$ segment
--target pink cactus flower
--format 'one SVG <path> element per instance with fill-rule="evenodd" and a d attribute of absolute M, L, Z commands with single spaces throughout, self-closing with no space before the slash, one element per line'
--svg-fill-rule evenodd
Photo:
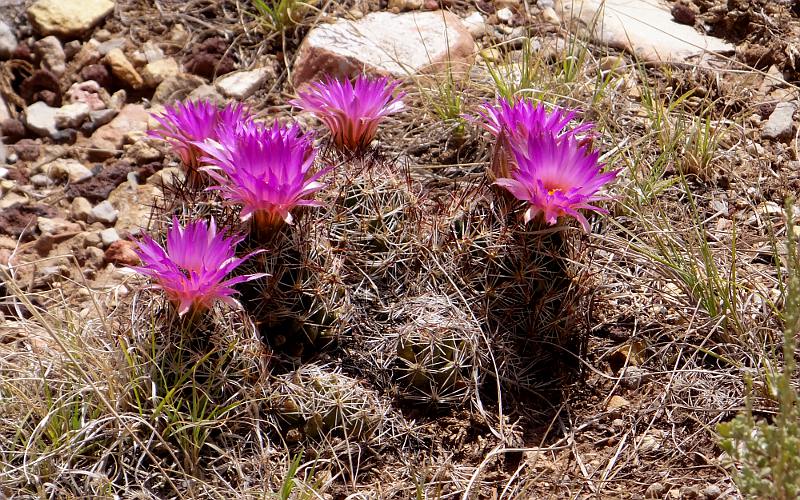
<path fill-rule="evenodd" d="M 146 233 L 138 242 L 137 253 L 142 262 L 141 266 L 131 267 L 136 271 L 153 279 L 156 287 L 162 289 L 176 308 L 181 317 L 190 311 L 195 313 L 210 309 L 217 300 L 235 306 L 239 303 L 231 297 L 237 292 L 231 287 L 237 284 L 264 276 L 264 274 L 253 274 L 224 279 L 238 266 L 257 252 L 252 253 L 242 258 L 235 258 L 235 248 L 244 236 L 226 236 L 218 233 L 214 218 L 208 224 L 202 220 L 187 224 L 185 228 L 180 225 L 177 218 L 173 218 L 173 224 L 167 235 L 166 250 Z"/>
<path fill-rule="evenodd" d="M 147 132 L 150 136 L 164 140 L 172 145 L 173 149 L 179 156 L 185 168 L 190 172 L 196 172 L 201 163 L 202 152 L 195 144 L 209 139 L 214 140 L 218 139 L 220 131 L 230 130 L 251 120 L 250 115 L 241 104 L 229 104 L 220 110 L 213 102 L 206 100 L 193 102 L 189 101 L 185 103 L 178 102 L 173 106 L 166 106 L 162 115 L 153 115 L 154 119 L 160 124 L 159 128 Z"/>
<path fill-rule="evenodd" d="M 211 141 L 198 145 L 206 154 L 203 160 L 209 164 L 201 169 L 220 184 L 208 189 L 217 190 L 229 201 L 242 206 L 240 215 L 243 220 L 253 219 L 256 229 L 267 231 L 285 222 L 291 225 L 293 218 L 291 212 L 296 206 L 321 206 L 320 202 L 310 198 L 326 185 L 318 180 L 331 168 L 312 171 L 316 155 L 311 134 L 303 134 L 296 124 L 289 127 L 277 123 L 271 127 L 256 126 L 243 129 L 239 134 L 231 135 L 223 143 Z"/>
<path fill-rule="evenodd" d="M 337 148 L 353 152 L 363 151 L 374 139 L 378 125 L 385 117 L 403 110 L 404 106 L 402 99 L 405 94 L 392 95 L 399 83 L 385 78 L 371 79 L 361 74 L 353 84 L 348 80 L 338 80 L 328 77 L 324 83 L 318 82 L 312 83 L 310 92 L 299 92 L 299 98 L 289 102 L 295 106 L 310 112 L 327 125 Z"/>
<path fill-rule="evenodd" d="M 597 193 L 606 184 L 615 178 L 617 172 L 602 172 L 603 164 L 598 163 L 599 153 L 590 151 L 586 145 L 580 145 L 574 136 L 560 137 L 547 133 L 529 136 L 524 146 L 513 148 L 516 167 L 512 171 L 510 177 L 496 179 L 495 184 L 504 187 L 516 198 L 528 202 L 529 206 L 524 218 L 526 223 L 541 213 L 546 224 L 555 224 L 559 216 L 570 216 L 576 218 L 587 232 L 590 230 L 589 222 L 579 210 L 589 210 L 601 213 L 609 212 L 590 203 L 608 198 Z"/>
<path fill-rule="evenodd" d="M 593 136 L 591 123 L 584 123 L 569 129 L 570 122 L 576 118 L 578 112 L 565 110 L 557 107 L 550 111 L 542 103 L 524 99 L 517 100 L 512 103 L 504 99 L 499 99 L 496 105 L 484 103 L 477 116 L 464 116 L 469 120 L 477 123 L 497 138 L 493 155 L 491 172 L 495 178 L 508 178 L 514 166 L 514 148 L 524 150 L 527 139 L 533 135 L 548 134 L 561 138 L 581 136 L 590 143 Z"/>

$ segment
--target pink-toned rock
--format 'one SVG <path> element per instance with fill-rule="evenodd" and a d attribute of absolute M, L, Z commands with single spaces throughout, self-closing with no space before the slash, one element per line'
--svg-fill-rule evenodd
<path fill-rule="evenodd" d="M 98 110 L 106 108 L 106 104 L 101 95 L 102 90 L 100 84 L 93 80 L 89 80 L 82 82 L 73 84 L 66 93 L 70 103 L 84 103 L 88 105 L 91 110 Z"/>
<path fill-rule="evenodd" d="M 140 264 L 140 260 L 134 249 L 136 248 L 136 244 L 130 241 L 124 240 L 116 240 L 109 245 L 105 252 L 105 260 L 110 263 L 122 265 L 133 266 Z"/>
<path fill-rule="evenodd" d="M 339 20 L 332 24 L 321 25 L 311 30 L 301 45 L 295 62 L 293 80 L 295 87 L 329 74 L 336 76 L 350 76 L 363 72 L 379 75 L 402 77 L 417 73 L 433 73 L 447 68 L 448 62 L 453 69 L 466 71 L 475 59 L 476 47 L 469 31 L 457 16 L 447 11 L 399 13 L 374 12 L 357 21 Z"/>
<path fill-rule="evenodd" d="M 147 130 L 149 114 L 142 104 L 128 104 L 123 107 L 115 118 L 109 123 L 97 129 L 91 137 L 91 147 L 96 150 L 102 150 L 107 151 L 113 156 L 116 152 L 120 152 L 125 140 L 126 135 L 135 132 L 144 132 Z"/>

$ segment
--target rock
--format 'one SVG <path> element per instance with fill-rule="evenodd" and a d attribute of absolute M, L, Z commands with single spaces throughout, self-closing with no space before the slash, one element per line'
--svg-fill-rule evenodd
<path fill-rule="evenodd" d="M 113 225 L 118 219 L 119 212 L 114 207 L 108 200 L 105 200 L 93 207 L 89 218 L 89 222 L 100 222 L 106 225 Z"/>
<path fill-rule="evenodd" d="M 44 102 L 50 106 L 60 107 L 62 103 L 62 96 L 59 78 L 51 72 L 43 69 L 39 69 L 34 71 L 31 75 L 22 82 L 19 93 L 27 103 L 34 103 L 38 101 Z"/>
<path fill-rule="evenodd" d="M 106 88 L 111 86 L 111 76 L 106 66 L 102 64 L 91 64 L 82 68 L 80 72 L 80 77 L 84 82 L 93 81 L 97 83 L 100 88 Z"/>
<path fill-rule="evenodd" d="M 139 264 L 140 260 L 135 251 L 137 247 L 136 243 L 125 240 L 117 240 L 109 245 L 105 252 L 105 260 L 110 263 L 119 265 L 134 266 Z"/>
<path fill-rule="evenodd" d="M 388 9 L 395 13 L 400 12 L 414 10 L 418 10 L 422 8 L 424 3 L 423 0 L 389 0 L 388 5 Z"/>
<path fill-rule="evenodd" d="M 471 13 L 471 14 L 462 20 L 465 26 L 474 39 L 478 39 L 482 37 L 486 34 L 486 22 L 484 17 L 481 13 L 476 11 Z"/>
<path fill-rule="evenodd" d="M 33 132 L 41 136 L 53 136 L 57 134 L 58 130 L 56 126 L 55 117 L 59 108 L 52 107 L 43 102 L 36 102 L 25 109 L 25 122 L 28 128 Z"/>
<path fill-rule="evenodd" d="M 715 485 L 708 485 L 702 492 L 703 496 L 708 500 L 714 500 L 718 498 L 723 494 L 719 486 Z"/>
<path fill-rule="evenodd" d="M 66 71 L 66 56 L 63 48 L 58 38 L 51 35 L 38 40 L 34 45 L 34 50 L 41 60 L 42 67 L 57 76 L 62 76 Z"/>
<path fill-rule="evenodd" d="M 219 105 L 223 105 L 226 101 L 224 97 L 218 92 L 214 86 L 206 84 L 203 84 L 191 91 L 187 98 L 194 101 L 201 100 L 209 100 Z"/>
<path fill-rule="evenodd" d="M 79 40 L 72 40 L 64 44 L 63 48 L 66 60 L 72 59 L 80 50 L 82 46 L 82 42 Z"/>
<path fill-rule="evenodd" d="M 191 53 L 185 62 L 185 68 L 187 72 L 211 79 L 217 76 L 226 74 L 234 70 L 236 66 L 235 61 L 233 60 L 229 42 L 223 38 L 218 36 L 209 38 L 197 44 L 193 44 Z"/>
<path fill-rule="evenodd" d="M 152 63 L 161 60 L 165 58 L 164 52 L 160 46 L 152 41 L 148 41 L 143 44 L 142 51 L 146 59 L 146 63 Z"/>
<path fill-rule="evenodd" d="M 72 199 L 76 197 L 83 197 L 93 203 L 97 203 L 108 198 L 113 190 L 126 181 L 127 177 L 133 170 L 129 162 L 125 161 L 118 161 L 110 165 L 107 165 L 103 168 L 91 179 L 79 184 L 72 184 L 67 187 L 64 194 L 68 199 Z M 120 207 L 116 203 L 115 206 Z"/>
<path fill-rule="evenodd" d="M 145 85 L 152 88 L 157 86 L 167 78 L 180 74 L 180 69 L 177 62 L 174 58 L 166 58 L 149 62 L 142 70 L 141 75 L 144 81 Z"/>
<path fill-rule="evenodd" d="M 136 164 L 140 165 L 162 160 L 164 155 L 161 151 L 151 146 L 145 141 L 137 141 L 127 148 L 126 155 L 133 160 Z"/>
<path fill-rule="evenodd" d="M 7 178 L 9 173 L 9 169 L 4 167 L 0 167 L 0 180 L 6 179 Z"/>
<path fill-rule="evenodd" d="M 542 9 L 541 16 L 543 21 L 550 24 L 557 26 L 561 25 L 561 19 L 552 6 L 549 6 Z"/>
<path fill-rule="evenodd" d="M 662 483 L 655 482 L 648 487 L 645 492 L 645 498 L 650 499 L 658 499 L 662 497 L 666 488 Z"/>
<path fill-rule="evenodd" d="M 74 103 L 84 103 L 88 105 L 91 110 L 99 110 L 107 108 L 106 102 L 103 98 L 103 93 L 107 96 L 107 92 L 101 88 L 100 84 L 93 80 L 89 80 L 82 82 L 73 84 L 66 93 L 69 102 Z"/>
<path fill-rule="evenodd" d="M 149 114 L 141 104 L 130 104 L 122 107 L 118 115 L 109 123 L 97 129 L 91 137 L 91 147 L 95 149 L 102 150 L 109 152 L 113 155 L 118 153 L 121 149 L 124 143 L 125 134 L 134 131 L 146 132 Z"/>
<path fill-rule="evenodd" d="M 57 218 L 37 217 L 37 227 L 42 234 L 57 235 L 65 233 L 77 233 L 81 231 L 80 225 L 61 218 Z"/>
<path fill-rule="evenodd" d="M 80 253 L 79 256 L 83 263 L 83 268 L 96 269 L 100 269 L 105 261 L 105 252 L 100 248 L 93 246 L 89 246 Z"/>
<path fill-rule="evenodd" d="M 118 110 L 114 109 L 101 109 L 103 110 L 91 111 L 89 114 L 89 120 L 83 123 L 80 130 L 86 134 L 91 134 L 99 127 L 108 123 L 118 114 Z"/>
<path fill-rule="evenodd" d="M 60 129 L 69 128 L 77 128 L 87 119 L 90 113 L 91 109 L 89 105 L 83 102 L 74 103 L 65 105 L 58 109 L 55 114 L 55 126 Z"/>
<path fill-rule="evenodd" d="M 706 52 L 734 53 L 734 46 L 721 39 L 705 35 L 692 27 L 674 22 L 669 8 L 665 5 L 649 0 L 560 0 L 556 5 L 556 11 L 562 19 L 568 19 L 590 28 L 592 38 L 599 44 L 631 52 L 643 62 L 686 63 L 688 59 L 702 55 Z"/>
<path fill-rule="evenodd" d="M 21 139 L 14 145 L 14 150 L 21 160 L 26 161 L 34 161 L 40 156 L 40 144 L 36 141 L 32 139 Z"/>
<path fill-rule="evenodd" d="M 6 59 L 10 58 L 17 48 L 17 39 L 11 27 L 4 21 L 0 19 L 0 59 Z"/>
<path fill-rule="evenodd" d="M 84 249 L 92 247 L 98 247 L 102 245 L 102 242 L 98 231 L 84 231 L 75 236 L 72 240 L 72 247 L 75 249 Z"/>
<path fill-rule="evenodd" d="M 71 60 L 68 65 L 67 74 L 72 75 L 80 72 L 85 67 L 97 63 L 102 56 L 99 51 L 100 42 L 95 39 L 91 39 L 84 43 L 81 47 L 77 54 Z"/>
<path fill-rule="evenodd" d="M 127 58 L 120 48 L 114 48 L 108 52 L 105 58 L 106 63 L 111 67 L 112 74 L 128 86 L 134 89 L 138 89 L 142 87 L 144 83 L 142 76 L 136 70 L 132 64 Z"/>
<path fill-rule="evenodd" d="M 156 89 L 152 100 L 155 103 L 168 104 L 178 100 L 182 100 L 197 87 L 206 83 L 203 78 L 193 75 L 182 73 L 165 79 L 160 83 Z"/>
<path fill-rule="evenodd" d="M 28 203 L 28 198 L 22 195 L 18 194 L 14 192 L 7 192 L 0 200 L 0 210 L 3 211 L 15 205 L 24 205 Z M 0 220 L 2 220 L 1 216 Z"/>
<path fill-rule="evenodd" d="M 35 29 L 42 35 L 54 35 L 66 38 L 78 37 L 87 32 L 113 11 L 115 5 L 112 0 L 82 0 L 78 1 L 56 0 L 37 0 L 27 10 L 28 18 Z"/>
<path fill-rule="evenodd" d="M 70 214 L 73 219 L 83 221 L 88 221 L 91 215 L 92 205 L 86 198 L 82 197 L 77 197 L 72 200 L 70 208 Z"/>
<path fill-rule="evenodd" d="M 41 169 L 49 178 L 56 181 L 67 180 L 71 183 L 78 183 L 87 180 L 93 176 L 93 172 L 76 160 L 66 159 L 58 159 L 42 166 Z"/>
<path fill-rule="evenodd" d="M 168 167 L 156 172 L 147 179 L 146 183 L 163 189 L 172 187 L 185 181 L 185 173 L 181 168 L 175 167 Z"/>
<path fill-rule="evenodd" d="M 696 18 L 699 13 L 699 9 L 690 4 L 680 1 L 672 5 L 671 12 L 674 20 L 678 23 L 692 26 L 695 24 Z"/>
<path fill-rule="evenodd" d="M 25 126 L 18 120 L 9 118 L 1 121 L 0 124 L 0 134 L 3 138 L 3 141 L 7 144 L 15 143 L 24 137 L 26 133 Z"/>
<path fill-rule="evenodd" d="M 124 89 L 120 89 L 115 92 L 109 97 L 108 104 L 112 109 L 120 110 L 125 104 L 127 99 L 127 94 Z"/>
<path fill-rule="evenodd" d="M 762 130 L 761 138 L 772 140 L 786 140 L 792 136 L 794 127 L 793 120 L 793 116 L 796 110 L 796 104 L 792 102 L 779 102 L 776 106 L 774 111 L 770 115 Z"/>
<path fill-rule="evenodd" d="M 374 74 L 402 77 L 415 73 L 440 71 L 447 68 L 448 62 L 456 70 L 467 70 L 474 60 L 476 49 L 472 36 L 458 17 L 447 11 L 435 12 L 416 12 L 401 14 L 374 12 L 357 21 L 339 20 L 335 23 L 317 26 L 310 31 L 302 43 L 295 61 L 293 80 L 295 88 L 329 74 L 335 77 L 352 76 L 363 71 Z"/>
<path fill-rule="evenodd" d="M 120 237 L 117 232 L 115 228 L 111 227 L 113 228 L 108 228 L 103 230 L 99 233 L 102 243 L 104 247 L 108 247 L 116 241 L 120 241 Z"/>
<path fill-rule="evenodd" d="M 114 226 L 120 234 L 133 234 L 148 226 L 151 214 L 151 207 L 155 206 L 163 195 L 160 189 L 150 184 L 140 184 L 135 187 L 126 182 L 117 187 L 107 198 L 119 209 L 119 218 Z"/>
<path fill-rule="evenodd" d="M 256 68 L 255 70 L 233 72 L 218 79 L 216 83 L 216 87 L 219 92 L 227 97 L 242 100 L 253 95 L 269 76 L 275 77 L 274 73 L 271 68 Z"/>
<path fill-rule="evenodd" d="M 614 410 L 626 407 L 630 405 L 630 402 L 624 398 L 620 396 L 615 395 L 610 398 L 607 404 L 607 410 Z"/>
<path fill-rule="evenodd" d="M 503 7 L 505 8 L 498 9 L 495 14 L 499 21 L 505 24 L 510 25 L 513 19 L 514 15 L 512 10 L 507 7 Z"/>

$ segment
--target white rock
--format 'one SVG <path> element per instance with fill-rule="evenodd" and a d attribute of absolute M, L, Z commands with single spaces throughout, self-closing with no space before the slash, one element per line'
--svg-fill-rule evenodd
<path fill-rule="evenodd" d="M 78 183 L 93 177 L 93 172 L 76 160 L 68 159 L 58 159 L 42 166 L 41 169 L 48 177 L 54 180 L 59 180 L 66 179 L 71 183 Z"/>
<path fill-rule="evenodd" d="M 61 218 L 55 218 L 37 217 L 37 227 L 42 234 L 47 234 L 56 235 L 64 233 L 75 232 L 81 231 L 81 227 L 77 224 Z"/>
<path fill-rule="evenodd" d="M 55 114 L 55 126 L 60 129 L 69 128 L 77 128 L 88 118 L 92 108 L 86 102 L 77 102 L 75 103 L 65 105 L 58 109 Z"/>
<path fill-rule="evenodd" d="M 70 209 L 70 213 L 73 219 L 77 220 L 86 221 L 90 218 L 91 214 L 92 206 L 90 202 L 84 197 L 75 197 L 72 202 Z"/>
<path fill-rule="evenodd" d="M 5 209 L 17 204 L 27 204 L 29 200 L 24 196 L 14 192 L 7 192 L 0 200 L 0 210 Z"/>
<path fill-rule="evenodd" d="M 496 11 L 496 16 L 498 20 L 506 24 L 510 24 L 513 19 L 514 14 L 510 9 L 506 7 Z"/>
<path fill-rule="evenodd" d="M 118 220 L 119 213 L 107 199 L 92 208 L 89 222 L 98 221 L 106 225 L 112 225 Z"/>
<path fill-rule="evenodd" d="M 52 35 L 43 38 L 34 43 L 34 48 L 35 52 L 40 58 L 43 68 L 50 71 L 55 75 L 60 77 L 66 72 L 66 56 L 62 45 L 58 38 Z"/>
<path fill-rule="evenodd" d="M 141 75 L 145 84 L 149 87 L 155 87 L 168 77 L 180 74 L 180 68 L 177 62 L 174 58 L 166 58 L 149 62 L 142 70 Z"/>
<path fill-rule="evenodd" d="M 777 140 L 783 140 L 791 137 L 794 127 L 793 116 L 797 108 L 796 104 L 792 102 L 779 102 L 767 121 L 762 130 L 762 137 L 766 139 Z"/>
<path fill-rule="evenodd" d="M 142 76 L 137 71 L 120 48 L 115 48 L 106 53 L 105 60 L 109 65 L 114 76 L 125 83 L 132 88 L 137 89 L 141 88 L 144 83 Z"/>
<path fill-rule="evenodd" d="M 559 0 L 556 4 L 555 9 L 562 19 L 567 19 L 577 22 L 591 30 L 591 36 L 597 43 L 631 52 L 644 62 L 685 63 L 690 58 L 698 56 L 706 52 L 734 53 L 734 46 L 721 39 L 705 35 L 692 27 L 674 22 L 669 8 L 657 0 Z"/>
<path fill-rule="evenodd" d="M 112 243 L 121 239 L 116 229 L 112 227 L 113 228 L 108 228 L 100 231 L 100 236 L 102 243 L 104 247 L 108 247 Z"/>
<path fill-rule="evenodd" d="M 0 59 L 9 59 L 16 48 L 18 43 L 13 31 L 9 25 L 0 19 Z"/>
<path fill-rule="evenodd" d="M 484 16 L 479 12 L 475 11 L 462 20 L 464 24 L 474 39 L 482 38 L 486 32 L 486 24 Z"/>
<path fill-rule="evenodd" d="M 263 84 L 267 78 L 273 71 L 268 68 L 257 68 L 257 69 L 246 71 L 239 71 L 228 74 L 218 79 L 215 84 L 220 93 L 227 97 L 242 100 L 254 94 Z"/>
<path fill-rule="evenodd" d="M 32 131 L 41 136 L 55 136 L 58 132 L 55 120 L 56 114 L 60 108 L 49 107 L 46 103 L 39 101 L 27 107 L 25 111 L 25 121 L 28 128 Z"/>
<path fill-rule="evenodd" d="M 9 172 L 9 169 L 4 167 L 0 167 L 0 179 L 5 179 L 7 176 Z"/>
<path fill-rule="evenodd" d="M 115 4 L 112 0 L 37 0 L 27 10 L 29 20 L 35 29 L 42 35 L 54 35 L 66 38 L 76 37 L 85 33 L 97 24 L 104 18 L 113 11 Z"/>
<path fill-rule="evenodd" d="M 134 187 L 127 182 L 120 185 L 109 194 L 108 201 L 119 209 L 119 217 L 116 223 L 115 227 L 119 233 L 136 233 L 149 224 L 152 208 L 164 195 L 158 187 L 148 184 L 139 184 Z"/>
<path fill-rule="evenodd" d="M 457 71 L 466 71 L 473 62 L 477 51 L 471 34 L 457 16 L 446 11 L 394 14 L 387 12 L 374 12 L 357 21 L 339 19 L 336 23 L 317 26 L 309 32 L 299 48 L 294 67 L 293 82 L 296 88 L 307 82 L 319 79 L 328 74 L 335 76 L 350 76 L 365 72 L 374 74 L 401 77 L 420 72 L 433 72 L 451 67 Z"/>

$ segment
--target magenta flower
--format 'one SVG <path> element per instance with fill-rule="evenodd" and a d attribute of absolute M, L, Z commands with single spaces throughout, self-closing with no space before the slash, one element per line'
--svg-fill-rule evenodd
<path fill-rule="evenodd" d="M 401 99 L 405 94 L 392 95 L 399 82 L 383 78 L 371 79 L 361 74 L 353 84 L 348 80 L 341 81 L 328 77 L 324 83 L 316 82 L 311 84 L 312 89 L 307 92 L 299 92 L 299 98 L 289 102 L 295 106 L 310 112 L 327 125 L 331 132 L 335 145 L 340 149 L 357 152 L 365 149 L 375 137 L 378 124 L 388 115 L 401 111 L 405 107 Z"/>
<path fill-rule="evenodd" d="M 558 138 L 574 137 L 585 134 L 590 141 L 593 136 L 590 129 L 594 126 L 590 123 L 581 124 L 573 128 L 569 128 L 570 122 L 576 118 L 578 112 L 570 111 L 555 107 L 551 112 L 541 103 L 525 99 L 516 100 L 512 103 L 505 99 L 499 99 L 496 106 L 485 102 L 477 117 L 467 115 L 465 118 L 477 123 L 497 138 L 492 161 L 492 172 L 496 178 L 508 178 L 514 167 L 514 157 L 513 148 L 525 150 L 525 145 L 529 137 L 541 134 L 548 134 Z"/>
<path fill-rule="evenodd" d="M 603 213 L 608 211 L 589 203 L 609 198 L 596 194 L 604 185 L 614 179 L 617 172 L 601 172 L 604 165 L 598 162 L 599 153 L 589 151 L 588 146 L 579 144 L 574 136 L 560 137 L 553 134 L 542 134 L 529 136 L 523 148 L 512 148 L 517 166 L 512 171 L 510 177 L 497 179 L 495 184 L 504 187 L 517 198 L 529 202 L 529 207 L 525 214 L 526 223 L 541 213 L 547 224 L 555 224 L 560 216 L 571 216 L 577 219 L 586 231 L 590 230 L 588 221 L 578 210 L 583 209 Z"/>
<path fill-rule="evenodd" d="M 150 136 L 164 140 L 171 144 L 174 150 L 179 156 L 183 164 L 188 171 L 196 171 L 200 166 L 202 152 L 195 143 L 208 139 L 217 140 L 220 132 L 234 129 L 242 124 L 250 122 L 251 118 L 249 114 L 241 104 L 229 104 L 220 110 L 213 102 L 207 100 L 185 103 L 179 102 L 172 106 L 166 106 L 163 115 L 153 115 L 154 119 L 160 124 L 160 128 L 147 132 Z"/>
<path fill-rule="evenodd" d="M 231 305 L 239 305 L 232 297 L 236 292 L 231 286 L 264 276 L 264 274 L 255 274 L 239 276 L 224 280 L 234 269 L 257 252 L 253 252 L 242 258 L 235 258 L 235 247 L 242 240 L 243 236 L 226 237 L 222 234 L 218 234 L 216 224 L 213 218 L 209 224 L 202 220 L 190 223 L 184 228 L 179 223 L 177 218 L 173 218 L 173 225 L 167 234 L 166 250 L 148 235 L 143 235 L 138 242 L 137 254 L 144 265 L 131 268 L 156 281 L 156 287 L 162 289 L 177 309 L 181 317 L 189 311 L 198 312 L 208 309 L 218 300 Z"/>
<path fill-rule="evenodd" d="M 318 180 L 329 168 L 312 173 L 312 168 L 316 155 L 311 134 L 302 134 L 297 124 L 287 127 L 277 123 L 271 127 L 255 126 L 244 129 L 237 135 L 230 135 L 224 143 L 209 141 L 198 146 L 208 155 L 202 159 L 210 164 L 202 169 L 220 184 L 208 189 L 219 190 L 226 199 L 242 206 L 241 215 L 242 221 L 252 218 L 256 227 L 265 230 L 285 222 L 292 224 L 291 210 L 297 206 L 320 206 L 320 202 L 309 198 L 326 185 Z"/>

